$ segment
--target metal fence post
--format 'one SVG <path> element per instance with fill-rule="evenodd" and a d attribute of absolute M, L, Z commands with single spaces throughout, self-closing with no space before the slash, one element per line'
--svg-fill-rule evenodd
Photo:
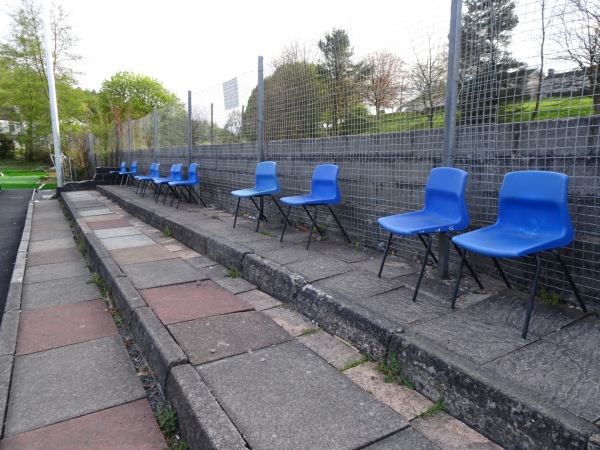
<path fill-rule="evenodd" d="M 191 164 L 192 142 L 192 92 L 188 90 L 188 112 L 187 125 L 188 127 L 187 131 L 188 151 L 188 168 Z"/>
<path fill-rule="evenodd" d="M 456 142 L 456 120 L 458 93 L 458 84 L 461 49 L 461 18 L 462 0 L 452 0 L 451 7 L 451 20 L 449 38 L 448 69 L 446 92 L 444 134 L 442 165 L 448 167 L 454 167 L 454 157 Z M 449 270 L 449 241 L 446 236 L 439 234 L 439 243 L 438 273 L 441 278 L 447 278 Z"/>
<path fill-rule="evenodd" d="M 127 159 L 129 162 L 131 167 L 131 161 L 132 157 L 131 152 L 132 154 L 131 147 L 131 121 L 129 117 L 128 120 L 128 129 L 127 127 L 128 141 Z M 127 170 L 131 170 L 130 168 Z"/>
<path fill-rule="evenodd" d="M 263 118 L 264 110 L 264 84 L 263 61 L 263 57 L 259 55 L 258 60 L 258 84 L 257 107 L 257 128 L 258 134 L 257 138 L 258 148 L 258 159 L 261 163 L 264 159 L 264 122 Z"/>
<path fill-rule="evenodd" d="M 154 106 L 153 111 L 153 122 L 154 150 L 154 162 L 157 163 L 158 161 L 158 125 L 157 108 L 158 107 Z"/>

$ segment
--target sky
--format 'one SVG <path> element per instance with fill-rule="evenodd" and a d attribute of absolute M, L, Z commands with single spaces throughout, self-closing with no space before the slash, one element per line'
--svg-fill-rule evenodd
<path fill-rule="evenodd" d="M 257 70 L 258 57 L 263 55 L 265 66 L 287 46 L 295 42 L 301 43 L 316 42 L 334 28 L 344 28 L 348 33 L 352 44 L 363 53 L 397 46 L 421 20 L 439 24 L 449 24 L 450 0 L 404 1 L 372 0 L 362 2 L 307 0 L 300 2 L 290 2 L 279 0 L 219 0 L 214 2 L 186 0 L 54 0 L 68 15 L 68 22 L 79 41 L 75 51 L 84 58 L 74 69 L 84 72 L 77 77 L 81 88 L 99 90 L 102 82 L 119 71 L 127 70 L 154 78 L 185 101 L 187 93 L 221 84 L 241 74 Z M 20 5 L 20 0 L 3 0 L 0 4 L 0 35 L 4 38 L 11 21 L 7 13 Z"/>

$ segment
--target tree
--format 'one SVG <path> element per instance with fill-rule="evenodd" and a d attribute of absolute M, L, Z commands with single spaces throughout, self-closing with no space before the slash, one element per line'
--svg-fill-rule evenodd
<path fill-rule="evenodd" d="M 324 38 L 317 43 L 322 55 L 322 62 L 318 67 L 318 72 L 330 96 L 327 100 L 327 107 L 329 114 L 329 121 L 333 135 L 340 135 L 340 124 L 346 121 L 353 121 L 353 110 L 362 103 L 366 89 L 365 84 L 371 68 L 361 63 L 356 64 L 352 62 L 353 51 L 346 31 L 342 29 L 333 29 L 331 34 L 327 33 Z M 346 126 L 346 133 L 352 131 Z"/>
<path fill-rule="evenodd" d="M 366 101 L 376 109 L 376 116 L 380 114 L 387 108 L 393 108 L 402 105 L 407 86 L 407 74 L 404 69 L 405 63 L 401 58 L 386 51 L 382 51 L 371 54 L 365 59 L 365 66 L 370 68 L 370 75 L 368 81 L 368 85 L 365 96 Z"/>
<path fill-rule="evenodd" d="M 518 25 L 518 18 L 515 12 L 515 5 L 513 0 L 465 0 L 467 11 L 463 16 L 461 43 L 461 83 L 460 100 L 461 120 L 468 124 L 496 122 L 497 116 L 497 108 L 501 95 L 502 82 L 513 68 L 518 65 L 506 49 L 510 43 L 512 30 Z"/>
<path fill-rule="evenodd" d="M 143 117 L 152 112 L 154 107 L 160 108 L 179 105 L 179 101 L 176 95 L 164 88 L 160 82 L 148 76 L 122 71 L 103 81 L 98 97 L 98 117 L 96 117 L 96 123 L 109 127 L 114 127 L 117 135 L 122 134 L 127 121 Z M 117 138 L 111 163 L 118 164 L 120 158 L 121 144 Z"/>
<path fill-rule="evenodd" d="M 228 119 L 224 127 L 223 132 L 223 138 L 224 142 L 229 142 L 233 143 L 242 141 L 243 120 L 241 111 L 234 110 L 229 113 Z"/>
<path fill-rule="evenodd" d="M 595 0 L 566 0 L 565 10 L 562 14 L 563 31 L 557 40 L 564 52 L 562 59 L 574 62 L 585 74 L 589 83 L 592 97 L 594 114 L 600 115 L 600 4 Z"/>
<path fill-rule="evenodd" d="M 418 108 L 427 117 L 429 128 L 433 128 L 435 111 L 439 108 L 445 105 L 446 89 L 446 82 L 448 70 L 448 54 L 445 46 L 432 44 L 430 36 L 429 43 L 424 55 L 415 53 L 415 62 L 412 67 L 411 74 L 411 81 L 412 87 L 416 94 L 416 101 Z"/>
<path fill-rule="evenodd" d="M 12 21 L 6 42 L 0 43 L 0 64 L 2 68 L 0 76 L 1 107 L 9 111 L 10 119 L 20 122 L 22 131 L 18 136 L 19 143 L 25 150 L 25 158 L 32 159 L 47 155 L 51 140 L 51 126 L 49 98 L 42 27 L 41 6 L 34 0 L 23 0 L 19 8 L 10 14 Z M 85 112 L 81 94 L 75 87 L 74 74 L 71 64 L 81 59 L 72 52 L 76 41 L 68 24 L 66 15 L 60 6 L 50 10 L 50 28 L 55 80 L 61 130 L 67 134 L 71 130 L 78 127 Z"/>

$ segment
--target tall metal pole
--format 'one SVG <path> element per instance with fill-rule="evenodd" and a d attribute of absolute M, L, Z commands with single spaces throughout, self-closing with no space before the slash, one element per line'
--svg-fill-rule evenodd
<path fill-rule="evenodd" d="M 188 168 L 191 164 L 192 142 L 192 95 L 191 91 L 188 91 L 188 122 L 187 120 L 188 128 L 187 132 L 188 150 Z"/>
<path fill-rule="evenodd" d="M 42 13 L 43 29 L 45 48 L 45 53 L 49 94 L 54 146 L 54 163 L 56 171 L 57 184 L 58 188 L 63 186 L 62 155 L 61 151 L 59 121 L 55 85 L 53 57 L 51 50 L 51 36 L 48 23 L 49 19 L 47 0 L 42 2 Z"/>
<path fill-rule="evenodd" d="M 442 165 L 448 167 L 454 167 L 454 160 L 456 141 L 456 118 L 458 98 L 458 90 L 459 72 L 461 52 L 461 22 L 462 0 L 452 0 L 451 7 L 451 18 L 449 38 L 448 73 L 446 91 L 444 132 L 444 137 L 442 161 Z M 439 234 L 439 250 L 438 273 L 441 278 L 447 278 L 449 270 L 449 242 L 447 236 Z"/>
<path fill-rule="evenodd" d="M 127 159 L 130 163 L 130 165 L 131 166 L 132 154 L 131 156 L 132 151 L 131 142 L 131 121 L 129 117 L 128 120 L 128 126 L 127 130 L 128 136 L 128 152 Z M 131 170 L 131 167 L 128 168 L 130 169 L 127 170 Z"/>
<path fill-rule="evenodd" d="M 158 107 L 154 106 L 153 111 L 153 129 L 154 151 L 154 162 L 158 164 L 158 125 L 157 108 Z"/>
<path fill-rule="evenodd" d="M 264 110 L 264 84 L 263 61 L 263 57 L 259 55 L 258 60 L 258 84 L 257 119 L 257 128 L 258 134 L 257 138 L 258 148 L 258 158 L 259 162 L 264 161 L 264 116 L 263 118 Z"/>

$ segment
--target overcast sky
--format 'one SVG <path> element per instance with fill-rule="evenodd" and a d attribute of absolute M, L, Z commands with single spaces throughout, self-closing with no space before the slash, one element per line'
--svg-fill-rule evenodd
<path fill-rule="evenodd" d="M 450 0 L 405 1 L 371 0 L 363 2 L 308 0 L 293 2 L 278 0 L 255 1 L 241 0 L 196 1 L 186 0 L 54 0 L 69 14 L 68 21 L 79 41 L 77 51 L 84 59 L 76 68 L 84 73 L 79 77 L 80 87 L 98 90 L 103 80 L 122 70 L 127 70 L 156 78 L 168 89 L 183 99 L 187 98 L 187 90 L 194 91 L 217 85 L 247 72 L 256 71 L 258 55 L 264 56 L 266 66 L 286 46 L 294 42 L 304 43 L 315 42 L 334 28 L 342 28 L 348 31 L 352 45 L 363 53 L 397 47 L 399 42 L 408 38 L 419 22 L 425 20 L 433 24 L 445 24 L 444 29 L 448 29 L 450 10 Z M 20 0 L 2 0 L 0 8 L 0 33 L 4 38 L 10 20 L 6 13 L 20 4 Z"/>

